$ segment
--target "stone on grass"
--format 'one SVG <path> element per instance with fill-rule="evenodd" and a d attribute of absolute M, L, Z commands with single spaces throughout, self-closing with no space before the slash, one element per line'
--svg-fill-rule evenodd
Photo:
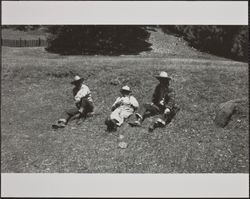
<path fill-rule="evenodd" d="M 214 121 L 217 126 L 221 127 L 225 127 L 229 122 L 232 116 L 235 112 L 238 107 L 239 106 L 247 100 L 245 99 L 234 99 L 236 100 L 231 100 L 220 104 L 217 110 L 216 109 L 216 113 L 215 120 Z M 246 108 L 248 108 L 247 106 Z"/>
<path fill-rule="evenodd" d="M 119 139 L 123 139 L 124 137 L 124 135 L 119 135 Z"/>
<path fill-rule="evenodd" d="M 119 142 L 118 146 L 123 149 L 127 148 L 127 143 L 125 142 Z"/>

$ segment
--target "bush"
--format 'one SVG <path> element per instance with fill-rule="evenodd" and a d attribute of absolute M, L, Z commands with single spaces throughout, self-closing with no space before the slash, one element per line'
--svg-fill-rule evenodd
<path fill-rule="evenodd" d="M 184 26 L 180 26 L 161 26 L 163 31 L 168 33 L 172 33 L 182 37 L 187 41 L 188 41 L 189 45 L 194 47 L 202 51 L 208 52 L 217 55 L 233 59 L 244 61 L 248 61 L 248 31 L 247 26 L 221 26 L 207 25 L 199 26 L 201 25 L 192 26 L 194 25 Z"/>
<path fill-rule="evenodd" d="M 48 40 L 48 46 L 46 50 L 57 53 L 64 54 L 92 55 L 98 55 L 96 54 L 107 55 L 135 54 L 141 53 L 139 52 L 150 50 L 151 45 L 146 41 L 150 35 L 147 31 L 143 26 L 93 26 L 71 26 L 67 25 L 65 26 L 51 26 L 48 30 L 51 34 Z"/>

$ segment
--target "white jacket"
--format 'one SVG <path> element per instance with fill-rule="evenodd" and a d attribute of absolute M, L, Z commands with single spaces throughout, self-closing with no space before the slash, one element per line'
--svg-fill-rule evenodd
<path fill-rule="evenodd" d="M 135 97 L 131 96 L 126 96 L 124 97 L 118 97 L 112 106 L 112 108 L 117 107 L 115 108 L 119 107 L 129 108 L 137 109 L 139 106 L 139 104 Z M 118 105 L 119 103 L 119 106 Z"/>
<path fill-rule="evenodd" d="M 85 84 L 82 84 L 81 88 L 80 89 L 77 93 L 74 98 L 76 102 L 80 102 L 81 98 L 86 98 L 88 101 L 93 102 L 93 101 L 90 90 Z"/>

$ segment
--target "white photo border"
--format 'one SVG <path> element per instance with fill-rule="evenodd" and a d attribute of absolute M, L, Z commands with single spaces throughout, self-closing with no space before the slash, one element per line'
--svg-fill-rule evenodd
<path fill-rule="evenodd" d="M 136 24 L 159 25 L 223 25 L 248 25 L 248 1 L 219 1 L 215 2 L 211 1 L 206 1 L 204 2 L 198 1 L 119 1 L 2 1 L 2 25 L 33 24 L 50 24 L 54 25 L 65 24 L 96 24 L 100 25 L 107 24 Z"/>
<path fill-rule="evenodd" d="M 206 2 L 196 1 L 192 2 L 186 1 L 84 1 L 2 1 L 2 25 L 27 25 L 31 24 L 35 25 L 85 24 L 96 24 L 100 25 L 107 24 L 116 25 L 121 24 L 178 25 L 248 25 L 248 1 L 232 1 Z M 1 192 L 2 197 L 249 197 L 249 174 L 71 174 L 60 173 L 46 174 L 31 174 L 1 173 Z"/>

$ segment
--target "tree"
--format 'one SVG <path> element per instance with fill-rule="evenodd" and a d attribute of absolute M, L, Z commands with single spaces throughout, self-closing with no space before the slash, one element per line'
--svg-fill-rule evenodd
<path fill-rule="evenodd" d="M 189 45 L 194 47 L 202 51 L 208 52 L 217 55 L 229 58 L 238 60 L 247 61 L 248 59 L 248 31 L 247 26 L 225 26 L 219 25 L 221 26 L 215 25 L 190 25 L 186 26 L 186 25 L 181 26 L 177 25 L 175 26 L 162 26 L 163 31 L 167 33 L 172 33 L 178 36 L 183 37 L 187 42 L 188 40 Z"/>
<path fill-rule="evenodd" d="M 105 25 L 106 26 L 98 25 L 84 25 L 80 26 L 70 25 L 64 26 L 52 26 L 47 29 L 51 34 L 48 40 L 48 46 L 46 49 L 51 52 L 62 54 L 93 55 L 101 54 L 102 55 L 110 55 L 133 54 L 137 54 L 143 51 L 151 50 L 150 49 L 151 44 L 146 41 L 150 35 L 147 31 L 145 27 L 141 26 L 115 25 L 117 26 Z"/>

